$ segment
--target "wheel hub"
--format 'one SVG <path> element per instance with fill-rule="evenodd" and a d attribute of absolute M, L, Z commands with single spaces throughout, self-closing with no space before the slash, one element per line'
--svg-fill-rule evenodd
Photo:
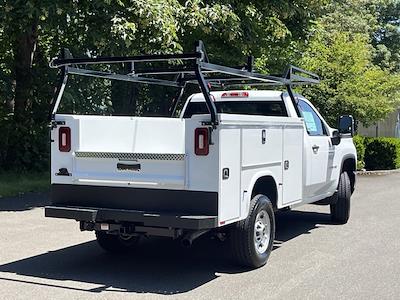
<path fill-rule="evenodd" d="M 262 254 L 267 250 L 270 240 L 270 233 L 271 229 L 270 224 L 270 218 L 268 214 L 265 210 L 262 210 L 257 214 L 254 226 L 254 243 L 256 251 L 260 254 Z"/>

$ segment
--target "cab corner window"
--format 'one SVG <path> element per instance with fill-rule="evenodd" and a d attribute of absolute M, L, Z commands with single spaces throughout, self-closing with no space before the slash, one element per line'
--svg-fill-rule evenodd
<path fill-rule="evenodd" d="M 326 135 L 326 130 L 322 121 L 311 106 L 309 104 L 302 100 L 301 99 L 298 103 L 298 107 L 302 117 L 304 120 L 307 131 L 309 135 L 314 136 L 321 136 Z"/>

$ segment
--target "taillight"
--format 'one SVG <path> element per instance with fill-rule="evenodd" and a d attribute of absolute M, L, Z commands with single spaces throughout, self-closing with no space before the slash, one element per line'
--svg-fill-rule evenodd
<path fill-rule="evenodd" d="M 209 154 L 209 132 L 208 128 L 196 128 L 195 131 L 195 154 L 205 156 Z"/>
<path fill-rule="evenodd" d="M 64 152 L 69 152 L 71 149 L 71 129 L 68 127 L 60 127 L 59 130 L 59 151 Z"/>

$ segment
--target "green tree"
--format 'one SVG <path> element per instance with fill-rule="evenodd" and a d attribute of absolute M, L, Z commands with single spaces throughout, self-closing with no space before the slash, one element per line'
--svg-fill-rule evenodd
<path fill-rule="evenodd" d="M 312 36 L 303 56 L 299 61 L 302 67 L 313 71 L 321 76 L 321 84 L 308 88 L 302 89 L 303 94 L 316 104 L 319 109 L 327 118 L 331 124 L 335 125 L 337 118 L 340 114 L 351 114 L 365 125 L 369 125 L 383 118 L 400 104 L 400 75 L 385 67 L 375 62 L 377 50 L 373 44 L 375 33 L 380 27 L 377 17 L 376 6 L 372 5 L 372 1 L 360 1 L 371 5 L 356 6 L 357 1 L 334 3 L 327 6 L 327 13 L 319 19 L 312 32 Z"/>
<path fill-rule="evenodd" d="M 378 28 L 373 35 L 373 44 L 376 49 L 374 60 L 375 63 L 394 72 L 399 73 L 400 71 L 400 1 L 396 0 L 386 0 L 383 5 L 377 7 L 378 15 L 377 19 L 378 23 Z"/>
<path fill-rule="evenodd" d="M 48 150 L 46 127 L 48 107 L 54 88 L 56 71 L 48 68 L 49 60 L 58 54 L 61 48 L 68 47 L 75 56 L 132 55 L 148 53 L 164 53 L 192 51 L 194 40 L 203 39 L 213 61 L 234 65 L 239 65 L 245 63 L 243 56 L 251 54 L 258 57 L 257 65 L 261 71 L 280 70 L 288 58 L 292 59 L 300 54 L 297 48 L 307 40 L 308 29 L 328 0 L 263 1 L 219 0 L 210 1 L 196 0 L 90 0 L 64 1 L 35 0 L 0 0 L 0 128 L 2 136 L 0 143 L 0 167 L 6 163 L 10 169 L 18 165 L 24 168 L 38 167 L 36 163 L 43 162 Z M 135 94 L 147 95 L 158 92 L 146 88 L 126 93 L 134 98 Z M 114 100 L 113 108 L 122 107 L 128 103 L 117 103 L 116 86 L 110 96 Z M 143 110 L 143 105 L 132 101 L 129 105 L 138 105 L 137 109 Z M 159 107 L 161 103 L 153 103 L 151 107 Z"/>

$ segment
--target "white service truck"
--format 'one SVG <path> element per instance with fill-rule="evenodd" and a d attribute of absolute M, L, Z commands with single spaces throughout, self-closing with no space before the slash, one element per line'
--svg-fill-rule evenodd
<path fill-rule="evenodd" d="M 209 63 L 203 44 L 199 42 L 194 53 L 188 54 L 76 59 L 65 56 L 53 60 L 52 66 L 62 69 L 62 78 L 52 110 L 51 151 L 51 163 L 52 205 L 45 208 L 45 216 L 79 220 L 81 230 L 93 230 L 101 247 L 108 251 L 125 251 L 135 246 L 141 236 L 166 236 L 181 240 L 183 244 L 190 245 L 194 239 L 208 231 L 231 242 L 232 253 L 240 264 L 252 267 L 259 267 L 265 264 L 272 250 L 275 233 L 275 211 L 290 207 L 315 202 L 329 205 L 333 223 L 347 223 L 350 210 L 350 198 L 355 186 L 356 152 L 352 139 L 354 123 L 351 116 L 342 116 L 339 120 L 339 130 L 331 128 L 311 103 L 302 96 L 293 93 L 292 86 L 299 84 L 311 84 L 319 82 L 316 75 L 291 66 L 283 77 L 259 74 L 253 71 L 250 58 L 246 67 L 241 69 L 226 67 Z M 175 85 L 180 91 L 173 107 L 176 117 L 101 116 L 95 115 L 60 114 L 58 110 L 69 74 L 148 84 Z M 129 64 L 130 68 L 128 75 L 86 67 L 100 64 Z M 188 97 L 180 113 L 176 115 L 176 102 L 181 99 L 188 84 L 199 85 L 201 92 Z M 137 65 L 156 61 L 168 62 L 165 66 L 138 69 Z M 285 90 L 255 90 L 248 87 L 283 86 Z M 169 64 L 171 60 L 184 61 L 184 65 Z M 231 89 L 238 85 L 244 85 L 247 89 Z"/>

